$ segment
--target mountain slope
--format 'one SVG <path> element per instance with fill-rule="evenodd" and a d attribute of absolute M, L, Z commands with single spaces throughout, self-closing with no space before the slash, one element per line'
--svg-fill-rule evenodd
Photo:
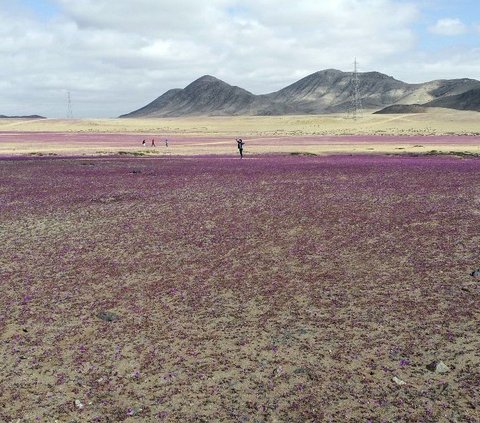
<path fill-rule="evenodd" d="M 460 94 L 446 96 L 429 102 L 424 105 L 430 107 L 439 107 L 455 109 L 461 110 L 480 111 L 480 88 L 476 88 L 465 92 Z"/>
<path fill-rule="evenodd" d="M 441 97 L 459 94 L 476 88 L 480 88 L 480 81 L 469 79 L 453 79 L 451 80 L 436 80 L 420 84 L 414 92 L 398 101 L 399 104 L 424 104 Z"/>

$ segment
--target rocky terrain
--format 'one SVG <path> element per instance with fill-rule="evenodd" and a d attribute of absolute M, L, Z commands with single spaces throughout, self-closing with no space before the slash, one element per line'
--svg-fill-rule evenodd
<path fill-rule="evenodd" d="M 256 95 L 239 87 L 233 86 L 212 76 L 203 76 L 182 89 L 172 89 L 145 106 L 133 112 L 120 116 L 129 118 L 190 116 L 279 115 L 314 114 L 346 112 L 351 108 L 354 85 L 351 72 L 344 72 L 333 69 L 326 69 L 312 74 L 280 90 L 269 94 Z M 365 110 L 379 110 L 392 105 L 428 104 L 428 107 L 444 107 L 465 110 L 478 110 L 480 99 L 480 81 L 471 79 L 438 80 L 420 84 L 411 84 L 400 81 L 390 76 L 377 72 L 359 73 L 359 90 L 362 106 Z"/>

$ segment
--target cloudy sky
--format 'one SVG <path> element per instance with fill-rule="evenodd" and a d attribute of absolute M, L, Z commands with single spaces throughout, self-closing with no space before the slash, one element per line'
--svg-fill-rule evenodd
<path fill-rule="evenodd" d="M 39 114 L 51 117 L 65 117 L 67 113 L 67 93 L 70 92 L 74 117 L 114 117 L 141 107 L 171 88 L 182 88 L 206 73 L 258 94 L 275 91 L 313 72 L 328 68 L 351 71 L 356 56 L 360 71 L 379 71 L 408 82 L 424 82 L 432 79 L 465 77 L 480 79 L 480 0 L 162 0 L 0 0 L 0 114 Z"/>

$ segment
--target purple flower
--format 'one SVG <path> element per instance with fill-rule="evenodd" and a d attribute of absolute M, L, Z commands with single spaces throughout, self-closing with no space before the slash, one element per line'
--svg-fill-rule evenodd
<path fill-rule="evenodd" d="M 31 295 L 25 295 L 22 300 L 22 305 L 24 305 L 30 302 L 33 298 Z"/>

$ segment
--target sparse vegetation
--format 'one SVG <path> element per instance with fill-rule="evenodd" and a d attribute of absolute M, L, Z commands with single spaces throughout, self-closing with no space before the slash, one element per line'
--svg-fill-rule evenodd
<path fill-rule="evenodd" d="M 125 155 L 138 157 L 141 156 L 145 156 L 147 153 L 148 152 L 140 151 L 118 151 L 118 155 Z"/>
<path fill-rule="evenodd" d="M 477 153 L 465 151 L 445 151 L 431 150 L 427 152 L 426 151 L 425 155 L 445 155 L 463 157 L 480 157 L 480 153 Z"/>
<path fill-rule="evenodd" d="M 317 154 L 309 152 L 291 152 L 290 155 L 295 156 L 317 156 Z"/>
<path fill-rule="evenodd" d="M 28 155 L 35 156 L 55 156 L 59 155 L 57 153 L 49 152 L 30 152 L 32 153 L 28 153 Z"/>

